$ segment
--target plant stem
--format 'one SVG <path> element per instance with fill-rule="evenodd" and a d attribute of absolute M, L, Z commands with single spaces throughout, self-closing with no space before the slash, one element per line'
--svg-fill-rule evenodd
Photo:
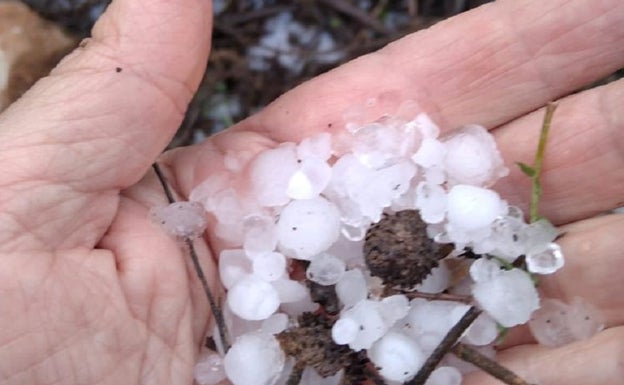
<path fill-rule="evenodd" d="M 452 328 L 451 328 L 442 341 L 435 349 L 425 362 L 422 367 L 413 379 L 405 383 L 405 385 L 423 385 L 443 358 L 457 342 L 466 329 L 474 322 L 481 312 L 482 311 L 473 305 Z"/>
<path fill-rule="evenodd" d="M 514 373 L 471 347 L 458 342 L 456 345 L 452 347 L 451 352 L 459 358 L 478 367 L 487 373 L 508 385 L 531 385 Z"/>
<path fill-rule="evenodd" d="M 554 113 L 558 105 L 550 101 L 546 106 L 546 110 L 541 129 L 537 152 L 536 153 L 533 167 L 534 173 L 532 177 L 532 187 L 530 207 L 530 223 L 537 221 L 540 217 L 538 211 L 538 203 L 542 193 L 541 183 L 539 179 L 541 174 L 543 159 L 549 131 Z"/>
<path fill-rule="evenodd" d="M 230 346 L 227 331 L 223 314 L 208 284 L 207 279 L 199 262 L 199 260 L 192 240 L 188 237 L 183 239 L 188 248 L 195 271 L 201 283 L 207 298 L 219 332 L 219 334 L 224 351 L 227 352 Z M 174 203 L 175 199 L 169 185 L 166 180 L 159 165 L 154 162 L 153 168 L 162 186 L 169 203 Z"/>

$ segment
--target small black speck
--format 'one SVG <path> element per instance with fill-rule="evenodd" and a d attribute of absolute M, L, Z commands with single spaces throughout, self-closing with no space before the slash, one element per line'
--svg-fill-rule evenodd
<path fill-rule="evenodd" d="M 408 375 L 409 372 L 406 371 L 402 374 L 407 375 Z"/>
<path fill-rule="evenodd" d="M 162 220 L 161 223 L 162 224 L 164 225 L 166 222 L 165 220 Z"/>
<path fill-rule="evenodd" d="M 364 326 L 362 325 L 360 325 L 359 328 L 360 330 L 364 330 Z"/>
<path fill-rule="evenodd" d="M 301 164 L 299 163 L 302 163 L 302 161 L 303 160 L 299 159 L 298 158 L 297 163 Z"/>
<path fill-rule="evenodd" d="M 548 319 L 547 318 L 546 323 L 550 323 L 551 321 L 552 320 Z"/>
<path fill-rule="evenodd" d="M 565 315 L 566 313 L 566 311 L 560 311 L 561 316 L 562 315 Z"/>
<path fill-rule="evenodd" d="M 297 227 L 292 227 L 292 230 L 295 231 L 297 230 Z"/>
<path fill-rule="evenodd" d="M 118 73 L 122 72 L 122 68 L 120 67 L 116 67 L 115 71 Z"/>
<path fill-rule="evenodd" d="M 517 234 L 513 234 L 513 241 L 516 242 L 518 241 L 518 236 Z"/>
<path fill-rule="evenodd" d="M 585 320 L 587 321 L 591 319 L 590 318 L 589 316 L 585 316 Z"/>
<path fill-rule="evenodd" d="M 329 128 L 331 128 L 333 125 L 333 123 L 328 123 L 327 126 Z"/>

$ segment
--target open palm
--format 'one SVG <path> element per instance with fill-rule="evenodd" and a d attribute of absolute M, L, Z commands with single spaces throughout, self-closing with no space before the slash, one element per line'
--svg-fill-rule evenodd
<path fill-rule="evenodd" d="M 0 286 L 0 384 L 192 384 L 192 368 L 211 318 L 208 306 L 182 247 L 148 221 L 148 209 L 167 200 L 150 167 L 175 131 L 203 72 L 210 45 L 210 2 L 205 0 L 117 0 L 111 5 L 86 42 L 0 117 Z M 282 97 L 264 111 L 199 146 L 174 150 L 160 158 L 173 189 L 184 198 L 197 183 L 221 168 L 225 151 L 256 151 L 282 141 L 296 141 L 317 131 L 339 129 L 345 109 L 375 97 L 379 102 L 369 112 L 371 119 L 396 110 L 404 100 L 415 100 L 445 129 L 475 121 L 493 129 L 506 161 L 531 161 L 541 118 L 540 106 L 610 73 L 624 65 L 624 5 L 619 1 L 501 1 L 415 34 L 309 82 Z M 624 175 L 618 171 L 624 163 L 624 83 L 620 81 L 561 99 L 545 160 L 543 213 L 567 230 L 561 242 L 569 262 L 564 270 L 541 284 L 546 295 L 569 299 L 579 294 L 604 310 L 610 328 L 588 341 L 549 351 L 537 347 L 518 329 L 501 356 L 508 365 L 544 384 L 615 384 L 623 373 L 624 301 L 619 295 L 624 257 L 618 246 L 624 227 L 623 214 L 586 219 L 623 203 Z M 497 187 L 510 201 L 525 206 L 530 185 L 516 171 Z M 212 251 L 219 251 L 219 243 L 209 237 L 196 243 L 204 269 L 217 290 Z M 485 384 L 488 380 L 474 375 L 468 383 Z"/>

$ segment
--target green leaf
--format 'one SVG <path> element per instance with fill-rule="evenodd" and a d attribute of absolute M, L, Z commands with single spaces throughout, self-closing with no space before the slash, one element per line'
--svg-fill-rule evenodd
<path fill-rule="evenodd" d="M 535 177 L 536 173 L 536 170 L 532 167 L 522 162 L 516 162 L 516 163 L 524 174 L 531 178 Z"/>

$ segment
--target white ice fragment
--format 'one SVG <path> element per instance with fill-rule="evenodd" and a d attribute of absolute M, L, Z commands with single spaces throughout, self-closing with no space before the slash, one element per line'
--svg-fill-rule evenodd
<path fill-rule="evenodd" d="M 275 313 L 263 321 L 260 328 L 262 332 L 274 335 L 280 333 L 285 330 L 288 326 L 289 320 L 288 315 L 284 313 Z"/>
<path fill-rule="evenodd" d="M 357 269 L 352 269 L 345 272 L 342 277 L 337 283 L 335 288 L 337 296 L 341 303 L 346 307 L 354 306 L 356 304 L 367 297 L 367 284 L 361 270 L 356 268 Z"/>
<path fill-rule="evenodd" d="M 429 224 L 434 224 L 442 222 L 445 218 L 447 206 L 447 195 L 443 187 L 439 185 L 422 181 L 416 186 L 416 206 L 419 210 L 422 220 Z"/>
<path fill-rule="evenodd" d="M 162 207 L 154 207 L 150 209 L 150 215 L 155 222 L 161 225 L 166 232 L 174 237 L 194 239 L 202 235 L 207 225 L 206 213 L 202 204 L 198 202 L 185 202 L 181 201 L 172 203 L 170 205 Z"/>
<path fill-rule="evenodd" d="M 277 225 L 277 231 L 279 243 L 283 250 L 292 257 L 300 259 L 309 259 L 313 256 L 329 248 L 338 238 L 340 234 L 340 219 L 338 210 L 334 204 L 321 197 L 308 200 L 295 200 L 288 204 L 281 212 Z"/>
<path fill-rule="evenodd" d="M 451 279 L 451 273 L 446 264 L 442 262 L 437 267 L 433 268 L 431 272 L 421 283 L 417 285 L 415 289 L 420 292 L 425 293 L 432 293 L 430 294 L 441 293 L 449 287 Z"/>
<path fill-rule="evenodd" d="M 306 276 L 308 279 L 321 285 L 327 286 L 336 284 L 342 277 L 346 269 L 346 265 L 344 261 L 328 253 L 321 253 L 321 254 L 314 256 L 306 271 Z"/>
<path fill-rule="evenodd" d="M 285 143 L 276 148 L 264 151 L 257 155 L 251 162 L 249 166 L 249 173 L 252 193 L 261 205 L 270 207 L 283 205 L 289 202 L 287 190 L 292 175 L 297 171 L 298 167 L 297 159 L 295 150 L 296 148 L 293 143 Z"/>
<path fill-rule="evenodd" d="M 433 139 L 437 138 L 440 132 L 439 128 L 427 114 L 423 113 L 419 113 L 412 122 L 408 124 L 414 124 L 419 130 L 424 138 L 433 138 Z"/>
<path fill-rule="evenodd" d="M 460 385 L 462 381 L 462 375 L 460 371 L 454 367 L 450 366 L 440 366 L 433 371 L 425 383 L 425 385 Z"/>
<path fill-rule="evenodd" d="M 492 231 L 489 237 L 473 247 L 474 252 L 480 254 L 488 253 L 494 255 L 507 261 L 512 262 L 520 256 L 526 253 L 526 231 L 527 225 L 524 220 L 508 213 L 506 216 L 500 217 L 495 219 L 491 226 Z"/>
<path fill-rule="evenodd" d="M 213 352 L 208 354 L 203 354 L 198 360 L 194 368 L 194 379 L 198 385 L 215 385 L 226 379 L 226 374 L 223 365 L 223 358 L 218 354 Z"/>
<path fill-rule="evenodd" d="M 331 135 L 328 133 L 320 133 L 302 140 L 297 147 L 297 156 L 299 159 L 303 159 L 311 157 L 316 157 L 322 160 L 328 160 L 331 156 Z"/>
<path fill-rule="evenodd" d="M 342 312 L 341 317 L 347 317 L 352 319 L 358 323 L 357 336 L 348 344 L 352 350 L 357 351 L 364 349 L 369 349 L 373 343 L 383 336 L 389 328 L 381 314 L 380 309 L 380 304 L 375 301 L 366 299 L 359 302 L 354 306 Z"/>
<path fill-rule="evenodd" d="M 392 327 L 397 321 L 405 317 L 408 313 L 410 308 L 408 298 L 403 294 L 391 295 L 393 296 L 384 297 L 380 302 L 380 306 L 379 310 L 388 328 Z"/>
<path fill-rule="evenodd" d="M 555 240 L 558 235 L 558 231 L 551 222 L 545 219 L 541 219 L 526 225 L 525 231 L 526 253 L 536 253 L 545 250 L 550 243 Z"/>
<path fill-rule="evenodd" d="M 341 316 L 334 324 L 332 327 L 332 337 L 333 341 L 337 344 L 342 345 L 348 344 L 352 342 L 356 339 L 360 325 L 352 318 L 345 316 Z"/>
<path fill-rule="evenodd" d="M 463 337 L 463 341 L 469 344 L 479 346 L 487 345 L 495 341 L 499 334 L 498 326 L 494 320 L 486 313 L 481 313 L 466 331 Z"/>
<path fill-rule="evenodd" d="M 491 278 L 493 279 L 477 282 L 473 285 L 472 292 L 474 298 L 482 308 L 500 324 L 505 327 L 512 327 L 527 322 L 530 318 L 532 312 L 539 308 L 539 299 L 537 291 L 529 275 L 525 272 L 519 269 L 505 270 Z"/>
<path fill-rule="evenodd" d="M 296 318 L 302 314 L 306 312 L 313 312 L 317 311 L 319 307 L 318 303 L 312 301 L 310 294 L 307 290 L 305 295 L 302 299 L 295 302 L 287 302 L 281 304 L 280 309 L 291 317 Z"/>
<path fill-rule="evenodd" d="M 267 318 L 278 309 L 280 302 L 277 290 L 269 283 L 255 276 L 248 276 L 237 282 L 227 293 L 227 303 L 233 313 L 242 318 L 248 320 L 263 320 Z"/>
<path fill-rule="evenodd" d="M 507 175 L 509 171 L 504 165 L 496 144 L 493 138 L 484 127 L 476 125 L 468 125 L 459 129 L 449 138 L 445 142 L 446 149 L 445 166 L 450 184 L 468 184 L 478 186 L 490 186 L 497 180 L 503 176 Z"/>
<path fill-rule="evenodd" d="M 492 279 L 496 276 L 502 273 L 501 266 L 496 260 L 483 257 L 474 261 L 469 268 L 469 272 L 472 279 L 476 282 L 483 282 L 488 281 Z"/>
<path fill-rule="evenodd" d="M 298 385 L 339 385 L 345 372 L 342 370 L 339 371 L 334 375 L 326 377 L 321 377 L 313 368 L 308 366 L 304 370 L 300 381 Z"/>
<path fill-rule="evenodd" d="M 274 219 L 268 215 L 263 215 L 253 214 L 244 218 L 243 223 L 244 238 L 243 243 L 243 248 L 248 256 L 253 258 L 256 255 L 273 251 L 277 244 L 277 232 Z"/>
<path fill-rule="evenodd" d="M 334 255 L 345 261 L 348 268 L 352 268 L 364 265 L 363 248 L 364 239 L 363 238 L 356 240 L 349 239 L 343 235 L 326 251 L 330 254 Z M 365 228 L 364 232 L 366 232 Z"/>
<path fill-rule="evenodd" d="M 450 191 L 448 195 L 447 217 L 449 222 L 452 226 L 465 231 L 473 231 L 482 229 L 490 226 L 497 217 L 504 215 L 507 211 L 507 205 L 495 191 L 479 187 L 467 185 L 456 185 Z"/>
<path fill-rule="evenodd" d="M 243 250 L 237 249 L 230 250 L 223 250 L 219 256 L 219 263 L 218 263 L 220 279 L 226 289 L 231 289 L 238 281 L 252 273 L 251 261 L 246 256 Z"/>
<path fill-rule="evenodd" d="M 425 168 L 436 167 L 442 167 L 444 164 L 444 160 L 446 152 L 446 148 L 443 143 L 433 138 L 424 138 L 419 149 L 412 157 L 412 161 L 420 166 Z"/>
<path fill-rule="evenodd" d="M 367 353 L 369 358 L 379 370 L 380 375 L 387 380 L 392 381 L 403 382 L 408 380 L 416 374 L 424 362 L 426 358 L 416 342 L 408 336 L 398 332 L 390 331 L 372 346 Z"/>
<path fill-rule="evenodd" d="M 238 338 L 233 344 L 227 353 L 224 359 L 224 366 L 228 379 L 235 385 L 271 385 L 276 382 L 284 366 L 285 356 L 274 336 L 266 333 L 257 332 L 244 335 Z"/>
<path fill-rule="evenodd" d="M 293 303 L 301 301 L 309 297 L 309 292 L 307 287 L 303 284 L 297 281 L 285 278 L 283 278 L 272 282 L 273 286 L 277 292 L 281 303 Z"/>
<path fill-rule="evenodd" d="M 429 301 L 419 299 L 411 301 L 410 311 L 406 320 L 410 324 L 412 332 L 416 335 L 420 335 L 430 333 L 438 337 L 436 343 L 440 342 L 452 326 L 456 324 L 470 307 L 468 305 L 451 301 Z"/>
<path fill-rule="evenodd" d="M 286 271 L 286 259 L 284 255 L 277 252 L 268 252 L 266 253 L 260 254 L 254 257 L 252 261 L 252 269 L 254 275 L 268 282 L 275 281 L 284 275 Z"/>
<path fill-rule="evenodd" d="M 332 171 L 330 166 L 322 159 L 315 157 L 309 157 L 302 160 L 297 171 L 293 174 L 289 181 L 287 189 L 287 195 L 293 199 L 311 199 L 317 197 L 327 186 L 331 178 Z"/>
<path fill-rule="evenodd" d="M 556 299 L 542 299 L 540 308 L 534 312 L 528 324 L 533 335 L 540 344 L 550 347 L 559 347 L 580 340 L 589 338 L 600 331 L 604 328 L 604 318 L 600 312 L 595 308 L 579 298 L 575 298 L 570 305 Z"/>
<path fill-rule="evenodd" d="M 530 253 L 526 254 L 526 261 L 528 270 L 533 273 L 540 274 L 552 274 L 564 266 L 564 257 L 559 245 L 555 243 L 551 243 L 547 245 L 546 249 L 540 252 Z"/>

